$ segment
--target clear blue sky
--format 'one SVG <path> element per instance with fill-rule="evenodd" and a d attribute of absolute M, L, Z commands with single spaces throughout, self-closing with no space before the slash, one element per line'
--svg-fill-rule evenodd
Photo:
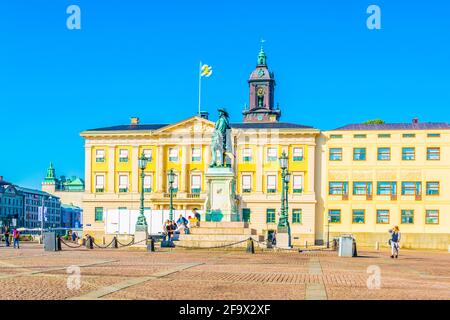
<path fill-rule="evenodd" d="M 215 117 L 217 106 L 227 106 L 233 122 L 241 121 L 241 111 L 248 98 L 247 78 L 255 65 L 261 37 L 265 39 L 269 66 L 275 73 L 277 81 L 276 99 L 282 108 L 284 121 L 306 124 L 325 129 L 374 118 L 381 118 L 390 122 L 410 121 L 414 116 L 423 121 L 450 121 L 450 5 L 449 1 L 373 0 L 311 0 L 307 1 L 239 0 L 216 1 L 72 0 L 1 0 L 0 5 L 0 114 L 2 133 L 1 141 L 0 172 L 7 180 L 26 186 L 39 188 L 49 163 L 53 161 L 59 175 L 84 175 L 84 157 L 83 140 L 78 134 L 85 129 L 128 123 L 130 116 L 139 116 L 143 123 L 170 123 L 192 116 L 197 110 L 197 76 L 199 60 L 212 65 L 215 74 L 204 82 L 203 106 Z M 371 4 L 380 5 L 382 12 L 382 30 L 371 31 L 366 28 L 366 9 Z M 82 13 L 82 30 L 68 30 L 66 26 L 66 8 L 72 4 L 80 5 Z"/>

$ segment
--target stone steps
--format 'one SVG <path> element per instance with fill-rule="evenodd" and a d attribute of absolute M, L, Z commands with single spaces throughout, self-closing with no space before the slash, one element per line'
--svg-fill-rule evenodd
<path fill-rule="evenodd" d="M 201 221 L 200 224 L 200 228 L 235 228 L 240 229 L 245 228 L 249 228 L 249 223 L 247 222 L 209 222 Z"/>
<path fill-rule="evenodd" d="M 241 243 L 230 246 L 230 244 L 231 244 L 237 241 L 212 240 L 181 240 L 177 241 L 174 241 L 175 247 L 194 248 L 210 248 L 223 246 L 227 246 L 227 248 L 246 248 L 248 242 L 244 241 Z M 242 240 L 246 240 L 248 238 L 244 238 L 246 239 L 242 239 Z"/>
<path fill-rule="evenodd" d="M 231 242 L 236 242 L 244 240 L 249 238 L 251 236 L 242 234 L 241 235 L 231 234 L 191 234 L 187 235 L 183 234 L 179 234 L 179 241 L 185 241 L 183 240 L 194 241 L 223 241 L 233 243 Z"/>
<path fill-rule="evenodd" d="M 190 230 L 190 234 L 193 235 L 214 235 L 218 234 L 227 235 L 256 235 L 257 233 L 255 229 L 245 228 L 216 228 L 192 227 Z"/>

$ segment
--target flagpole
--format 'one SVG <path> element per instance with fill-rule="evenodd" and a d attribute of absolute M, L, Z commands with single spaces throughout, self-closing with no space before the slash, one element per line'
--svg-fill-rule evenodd
<path fill-rule="evenodd" d="M 199 85 L 198 102 L 198 116 L 200 116 L 201 110 L 201 70 L 202 64 L 200 60 L 199 69 Z"/>

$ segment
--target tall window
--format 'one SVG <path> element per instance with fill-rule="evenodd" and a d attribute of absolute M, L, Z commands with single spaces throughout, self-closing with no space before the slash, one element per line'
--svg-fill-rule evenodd
<path fill-rule="evenodd" d="M 348 194 L 348 182 L 329 182 L 329 195 L 344 195 Z"/>
<path fill-rule="evenodd" d="M 243 222 L 250 222 L 251 212 L 249 208 L 243 208 L 242 211 L 242 216 Z"/>
<path fill-rule="evenodd" d="M 293 161 L 303 161 L 304 154 L 303 149 L 302 147 L 294 147 L 293 150 Z"/>
<path fill-rule="evenodd" d="M 95 178 L 95 188 L 96 192 L 104 192 L 105 182 L 105 176 L 103 175 L 96 175 Z"/>
<path fill-rule="evenodd" d="M 128 175 L 119 175 L 119 192 L 128 192 Z"/>
<path fill-rule="evenodd" d="M 120 149 L 119 152 L 119 162 L 128 162 L 128 149 Z"/>
<path fill-rule="evenodd" d="M 378 148 L 378 160 L 381 161 L 387 161 L 391 160 L 391 149 L 389 148 Z"/>
<path fill-rule="evenodd" d="M 426 194 L 429 195 L 439 195 L 440 191 L 440 183 L 438 182 L 427 182 L 426 185 Z"/>
<path fill-rule="evenodd" d="M 243 162 L 251 162 L 252 160 L 252 149 L 250 148 L 244 148 L 242 151 Z"/>
<path fill-rule="evenodd" d="M 143 149 L 143 152 L 144 156 L 148 162 L 151 162 L 152 160 L 152 149 Z"/>
<path fill-rule="evenodd" d="M 292 209 L 292 223 L 295 224 L 301 224 L 302 222 L 302 209 Z"/>
<path fill-rule="evenodd" d="M 354 209 L 352 213 L 352 223 L 355 224 L 364 224 L 365 222 L 365 210 L 361 209 Z"/>
<path fill-rule="evenodd" d="M 201 175 L 195 174 L 197 175 L 191 175 L 191 193 L 200 193 L 201 191 Z"/>
<path fill-rule="evenodd" d="M 329 153 L 329 160 L 332 161 L 341 161 L 342 159 L 342 148 L 330 148 Z"/>
<path fill-rule="evenodd" d="M 404 147 L 406 148 L 402 148 L 402 160 L 409 161 L 415 160 L 415 148 L 413 147 Z"/>
<path fill-rule="evenodd" d="M 247 174 L 245 176 L 243 173 L 242 178 L 242 192 L 245 193 L 251 193 L 251 184 L 252 176 Z"/>
<path fill-rule="evenodd" d="M 95 207 L 95 221 L 98 222 L 103 221 L 103 207 Z"/>
<path fill-rule="evenodd" d="M 426 215 L 425 220 L 426 224 L 439 224 L 439 210 L 426 210 Z"/>
<path fill-rule="evenodd" d="M 151 191 L 152 193 L 152 176 L 150 175 L 145 175 L 144 178 L 144 192 L 150 193 Z"/>
<path fill-rule="evenodd" d="M 413 224 L 414 222 L 414 210 L 402 210 L 401 213 L 401 223 L 404 224 Z"/>
<path fill-rule="evenodd" d="M 275 223 L 275 209 L 267 209 L 266 212 L 266 223 Z"/>
<path fill-rule="evenodd" d="M 277 181 L 276 183 L 277 177 L 276 175 L 268 175 L 267 178 L 267 193 L 276 193 L 277 185 Z"/>
<path fill-rule="evenodd" d="M 377 224 L 388 224 L 389 222 L 389 210 L 377 210 Z"/>
<path fill-rule="evenodd" d="M 169 148 L 169 161 L 172 162 L 178 162 L 178 149 L 176 148 Z"/>
<path fill-rule="evenodd" d="M 353 194 L 356 195 L 372 195 L 372 182 L 353 182 Z"/>
<path fill-rule="evenodd" d="M 293 193 L 302 193 L 303 191 L 303 176 L 301 175 L 293 175 Z"/>
<path fill-rule="evenodd" d="M 197 147 L 193 148 L 192 149 L 192 154 L 191 161 L 194 162 L 201 162 L 201 148 Z"/>
<path fill-rule="evenodd" d="M 396 195 L 397 193 L 396 188 L 397 190 L 397 183 L 395 182 L 378 182 L 377 187 L 377 194 L 380 195 Z"/>
<path fill-rule="evenodd" d="M 421 182 L 402 182 L 402 195 L 420 195 L 421 193 Z"/>
<path fill-rule="evenodd" d="M 354 159 L 356 161 L 362 161 L 366 160 L 366 148 L 354 148 L 353 160 Z"/>
<path fill-rule="evenodd" d="M 427 160 L 440 160 L 440 148 L 434 147 L 429 147 L 431 148 L 427 148 Z"/>
<path fill-rule="evenodd" d="M 329 215 L 329 222 L 332 223 L 340 223 L 341 221 L 341 210 L 330 209 L 328 213 Z"/>
<path fill-rule="evenodd" d="M 103 149 L 97 149 L 96 152 L 96 162 L 101 163 L 101 162 L 105 162 L 105 150 Z"/>
<path fill-rule="evenodd" d="M 267 148 L 267 162 L 273 162 L 278 160 L 277 152 L 277 148 L 272 147 L 268 147 L 270 148 Z"/>

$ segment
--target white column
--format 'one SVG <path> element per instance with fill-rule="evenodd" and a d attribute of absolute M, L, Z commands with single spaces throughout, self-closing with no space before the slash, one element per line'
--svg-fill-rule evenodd
<path fill-rule="evenodd" d="M 92 147 L 90 146 L 85 145 L 85 192 L 90 193 L 92 193 L 91 185 L 92 177 L 91 166 L 92 168 Z"/>
<path fill-rule="evenodd" d="M 183 145 L 182 148 L 182 153 L 181 159 L 182 161 L 181 166 L 180 181 L 179 179 L 180 188 L 180 192 L 187 192 L 187 172 L 188 152 L 188 147 L 187 145 Z"/>
<path fill-rule="evenodd" d="M 311 192 L 314 193 L 315 189 L 315 146 L 308 146 L 308 173 L 307 171 L 308 177 L 308 190 L 304 190 L 307 192 Z"/>
<path fill-rule="evenodd" d="M 264 153 L 264 149 L 262 145 L 257 145 L 256 152 L 257 153 L 255 159 L 256 157 L 256 183 L 255 192 L 260 193 L 264 192 L 263 191 L 263 178 L 263 173 Z"/>
<path fill-rule="evenodd" d="M 108 183 L 107 181 L 108 188 L 107 192 L 110 193 L 114 193 L 115 191 L 115 147 L 113 146 L 108 146 Z"/>
<path fill-rule="evenodd" d="M 164 150 L 164 146 L 160 144 L 157 148 L 157 154 L 156 173 L 155 171 L 157 187 L 157 192 L 162 192 L 164 191 L 163 187 L 164 177 L 164 169 L 163 162 Z"/>
<path fill-rule="evenodd" d="M 131 183 L 131 192 L 136 193 L 139 191 L 138 188 L 138 180 L 140 175 L 139 172 L 138 157 L 139 159 L 139 147 L 137 146 L 133 146 L 132 149 L 132 156 L 131 160 L 132 164 Z"/>

